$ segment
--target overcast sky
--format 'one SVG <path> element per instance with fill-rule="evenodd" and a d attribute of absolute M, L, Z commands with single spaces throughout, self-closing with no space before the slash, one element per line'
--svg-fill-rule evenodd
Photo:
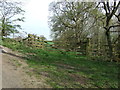
<path fill-rule="evenodd" d="M 50 2 L 54 1 L 52 0 L 27 0 L 27 2 L 26 2 L 24 7 L 25 13 L 24 18 L 25 16 L 25 22 L 21 24 L 21 25 L 23 29 L 22 31 L 26 31 L 28 33 L 35 34 L 39 35 L 37 36 L 43 35 L 49 40 L 51 40 L 50 35 L 51 34 L 50 30 L 48 26 L 48 18 L 49 12 L 48 10 Z"/>

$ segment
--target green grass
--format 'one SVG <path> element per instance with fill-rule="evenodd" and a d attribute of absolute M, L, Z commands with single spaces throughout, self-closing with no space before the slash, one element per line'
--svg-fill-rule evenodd
<path fill-rule="evenodd" d="M 77 52 L 65 52 L 58 50 L 49 48 L 45 49 L 41 49 L 33 48 L 28 47 L 23 44 L 13 41 L 15 40 L 6 39 L 3 43 L 3 45 L 16 51 L 16 50 L 27 55 L 26 58 L 28 65 L 34 69 L 34 72 L 38 77 L 42 75 L 46 77 L 47 77 L 46 82 L 48 84 L 55 88 L 118 88 L 118 64 L 117 64 L 114 62 L 106 62 L 102 60 L 100 61 L 95 60 L 91 60 L 85 56 L 76 56 L 75 53 Z"/>

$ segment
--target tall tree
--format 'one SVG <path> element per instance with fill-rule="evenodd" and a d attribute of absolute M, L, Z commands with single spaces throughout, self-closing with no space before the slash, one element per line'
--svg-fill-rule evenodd
<path fill-rule="evenodd" d="M 95 5 L 94 3 L 80 2 L 77 1 L 73 2 L 69 2 L 65 0 L 61 2 L 52 2 L 50 5 L 50 9 L 52 13 L 52 15 L 49 20 L 50 20 L 50 23 L 49 23 L 54 36 L 55 36 L 55 39 L 57 39 L 61 41 L 62 41 L 61 44 L 64 47 L 72 49 L 76 49 L 75 48 L 80 46 L 82 40 L 86 39 L 86 38 L 88 34 L 87 30 L 89 30 L 90 26 L 92 23 L 92 19 L 88 17 L 90 17 L 90 12 L 95 8 L 91 8 Z"/>
<path fill-rule="evenodd" d="M 23 11 L 20 6 L 21 4 L 21 2 L 17 2 L 8 0 L 1 0 L 0 3 L 0 14 L 1 28 L 1 34 L 2 38 L 5 36 L 10 35 L 8 34 L 13 33 L 17 31 L 16 28 L 17 27 L 21 28 L 20 27 L 20 25 L 14 25 L 14 22 L 19 21 L 23 21 L 24 18 L 22 17 L 23 18 L 19 18 L 15 19 L 14 17 L 16 16 L 24 13 L 24 9 Z"/>
<path fill-rule="evenodd" d="M 102 6 L 102 8 L 105 12 L 105 18 L 106 16 L 105 20 L 104 29 L 105 29 L 107 41 L 109 49 L 109 56 L 111 59 L 112 61 L 114 59 L 113 48 L 111 39 L 110 32 L 111 28 L 118 27 L 120 27 L 120 24 L 116 23 L 112 24 L 110 23 L 111 21 L 114 17 L 115 16 L 118 20 L 119 23 L 120 21 L 120 12 L 118 13 L 117 13 L 120 7 L 120 1 L 117 2 L 116 0 L 113 0 L 113 5 L 111 2 L 107 1 L 100 2 L 98 3 L 103 5 L 99 5 L 101 7 Z"/>

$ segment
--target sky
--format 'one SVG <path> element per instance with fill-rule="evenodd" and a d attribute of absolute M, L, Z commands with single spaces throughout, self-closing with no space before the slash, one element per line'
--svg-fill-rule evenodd
<path fill-rule="evenodd" d="M 29 34 L 34 34 L 39 35 L 37 36 L 43 35 L 48 39 L 46 40 L 51 40 L 50 36 L 51 32 L 49 26 L 48 27 L 48 22 L 49 10 L 48 12 L 50 2 L 54 1 L 52 0 L 27 0 L 27 3 L 26 1 L 23 9 L 25 10 L 24 18 L 25 16 L 25 22 L 21 23 L 22 29 L 22 31 L 24 31 L 28 33 L 28 34 L 31 33 Z"/>

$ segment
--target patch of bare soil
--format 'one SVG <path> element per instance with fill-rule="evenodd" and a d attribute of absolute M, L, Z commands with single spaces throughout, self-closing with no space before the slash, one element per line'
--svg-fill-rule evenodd
<path fill-rule="evenodd" d="M 40 76 L 39 79 L 37 78 L 33 75 L 30 75 L 28 74 L 32 72 L 32 68 L 29 67 L 25 61 L 24 57 L 23 59 L 24 55 L 22 55 L 22 54 L 11 50 L 11 49 L 1 46 L 3 54 L 2 52 L 2 87 L 5 88 L 50 88 L 50 86 L 45 83 L 45 80 L 44 76 Z"/>
<path fill-rule="evenodd" d="M 85 84 L 83 85 L 87 84 L 87 83 L 89 79 L 87 79 L 87 78 L 80 75 L 74 74 L 70 74 L 70 75 L 74 80 L 75 81 L 80 83 L 81 84 Z"/>

